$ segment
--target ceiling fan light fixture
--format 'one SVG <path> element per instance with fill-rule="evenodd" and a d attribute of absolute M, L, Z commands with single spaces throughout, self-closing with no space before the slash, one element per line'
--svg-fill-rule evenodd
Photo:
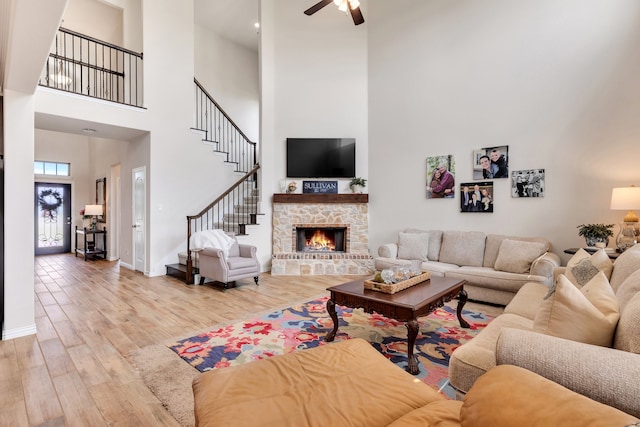
<path fill-rule="evenodd" d="M 340 6 L 343 2 L 345 0 L 333 0 L 333 2 L 336 6 Z"/>
<path fill-rule="evenodd" d="M 360 6 L 360 2 L 357 0 L 348 0 L 350 7 L 353 10 L 359 7 Z"/>
<path fill-rule="evenodd" d="M 348 0 L 342 0 L 342 1 L 338 8 L 340 11 L 345 12 L 348 10 Z"/>

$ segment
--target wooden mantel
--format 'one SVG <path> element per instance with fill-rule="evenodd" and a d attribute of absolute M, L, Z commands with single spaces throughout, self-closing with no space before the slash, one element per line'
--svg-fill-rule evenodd
<path fill-rule="evenodd" d="M 368 203 L 368 194 L 362 194 L 358 193 L 354 194 L 349 193 L 341 194 L 298 193 L 293 193 L 289 194 L 283 193 L 277 193 L 273 195 L 273 203 Z"/>

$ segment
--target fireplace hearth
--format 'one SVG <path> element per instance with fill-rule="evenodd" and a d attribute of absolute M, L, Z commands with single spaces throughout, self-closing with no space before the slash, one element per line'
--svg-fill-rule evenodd
<path fill-rule="evenodd" d="M 346 227 L 296 227 L 296 252 L 310 252 L 321 253 L 346 252 L 346 241 L 345 237 L 347 229 Z"/>

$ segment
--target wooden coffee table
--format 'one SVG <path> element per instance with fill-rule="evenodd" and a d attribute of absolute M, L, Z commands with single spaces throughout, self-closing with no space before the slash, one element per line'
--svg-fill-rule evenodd
<path fill-rule="evenodd" d="M 418 331 L 418 317 L 426 316 L 452 299 L 458 297 L 457 314 L 461 327 L 468 328 L 469 324 L 462 318 L 462 310 L 467 300 L 467 294 L 463 287 L 466 282 L 465 280 L 441 277 L 432 277 L 431 279 L 394 294 L 388 294 L 372 290 L 364 289 L 364 278 L 327 288 L 331 294 L 326 306 L 334 325 L 333 330 L 325 337 L 327 342 L 333 341 L 338 329 L 338 320 L 335 304 L 352 308 L 363 308 L 366 313 L 376 312 L 384 316 L 405 322 L 408 330 L 408 365 L 406 369 L 409 373 L 416 375 L 420 372 L 414 352 L 415 341 Z"/>

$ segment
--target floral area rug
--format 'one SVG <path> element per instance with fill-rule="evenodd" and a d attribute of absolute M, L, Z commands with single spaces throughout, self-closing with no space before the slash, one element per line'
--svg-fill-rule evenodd
<path fill-rule="evenodd" d="M 251 319 L 218 328 L 166 345 L 200 372 L 232 366 L 290 352 L 331 344 L 325 343 L 324 338 L 333 327 L 333 323 L 326 309 L 327 296 Z M 419 319 L 419 329 L 414 352 L 418 359 L 420 372 L 416 377 L 450 397 L 455 398 L 455 391 L 448 383 L 448 371 L 449 357 L 456 348 L 471 339 L 494 318 L 488 315 L 464 310 L 462 315 L 470 325 L 470 329 L 460 328 L 454 308 L 446 305 L 427 316 Z M 376 314 L 369 314 L 360 309 L 336 306 L 340 326 L 334 341 L 344 340 L 358 337 L 368 340 L 372 345 L 392 362 L 404 369 L 407 365 L 407 331 L 405 323 Z"/>

